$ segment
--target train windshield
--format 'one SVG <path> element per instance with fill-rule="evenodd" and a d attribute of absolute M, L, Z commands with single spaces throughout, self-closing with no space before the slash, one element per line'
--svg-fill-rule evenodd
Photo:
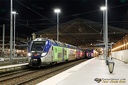
<path fill-rule="evenodd" d="M 93 53 L 93 49 L 88 49 L 87 51 L 91 53 Z"/>
<path fill-rule="evenodd" d="M 31 51 L 43 51 L 43 49 L 45 45 L 45 42 L 47 41 L 34 41 L 32 45 Z"/>
<path fill-rule="evenodd" d="M 90 53 L 93 53 L 93 49 L 87 49 L 86 51 Z"/>

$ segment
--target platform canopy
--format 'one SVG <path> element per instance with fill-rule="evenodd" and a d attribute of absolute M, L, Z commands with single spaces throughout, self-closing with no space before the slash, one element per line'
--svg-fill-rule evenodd
<path fill-rule="evenodd" d="M 62 42 L 71 44 L 77 46 L 82 46 L 86 47 L 91 46 L 96 46 L 96 44 L 101 43 L 103 40 L 103 30 L 102 23 L 92 21 L 79 18 L 63 23 L 60 23 L 59 26 L 59 41 Z M 110 43 L 112 42 L 116 42 L 120 40 L 122 37 L 128 33 L 128 30 L 123 29 L 111 26 L 109 26 L 108 31 L 108 36 L 109 36 L 108 38 Z M 48 28 L 44 30 L 36 32 L 35 34 L 39 37 L 41 35 L 43 37 L 45 37 L 55 40 L 57 39 L 57 27 L 55 26 Z"/>

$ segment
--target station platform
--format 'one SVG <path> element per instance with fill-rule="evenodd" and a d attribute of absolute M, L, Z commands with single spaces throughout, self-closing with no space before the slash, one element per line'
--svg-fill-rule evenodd
<path fill-rule="evenodd" d="M 110 73 L 108 69 L 108 65 L 106 65 L 105 60 L 98 58 L 95 58 L 91 59 L 82 63 L 67 70 L 50 78 L 39 83 L 36 85 L 128 85 L 128 64 L 125 64 L 124 62 L 114 59 L 113 59 L 115 63 L 114 69 L 113 73 Z"/>

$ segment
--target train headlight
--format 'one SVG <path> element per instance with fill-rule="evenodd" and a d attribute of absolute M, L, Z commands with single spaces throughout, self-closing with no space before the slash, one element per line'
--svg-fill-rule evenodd
<path fill-rule="evenodd" d="M 33 54 L 29 53 L 28 52 L 28 56 L 31 56 Z"/>
<path fill-rule="evenodd" d="M 40 55 L 43 56 L 44 56 L 48 53 L 46 52 L 45 52 Z"/>

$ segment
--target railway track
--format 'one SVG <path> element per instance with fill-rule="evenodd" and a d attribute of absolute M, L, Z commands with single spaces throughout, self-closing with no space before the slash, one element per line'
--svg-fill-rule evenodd
<path fill-rule="evenodd" d="M 6 75 L 2 77 L 1 75 L 0 80 L 0 85 L 34 85 L 44 80 L 46 80 L 46 79 L 51 77 L 59 73 L 72 67 L 80 63 L 85 61 L 87 59 L 80 59 L 82 60 L 78 60 L 74 62 L 73 61 L 71 62 L 65 63 L 61 63 L 56 65 L 43 68 L 36 70 L 32 70 L 26 71 L 19 73 L 21 72 L 17 73 L 19 74 L 15 73 L 13 75 L 11 74 L 7 76 Z"/>
<path fill-rule="evenodd" d="M 19 70 L 14 70 L 16 71 L 12 70 L 14 71 L 5 72 L 1 73 L 0 76 L 0 81 L 1 79 L 1 78 L 11 76 L 12 75 L 21 73 L 26 72 L 32 69 L 22 69 L 24 70 L 21 69 Z"/>

